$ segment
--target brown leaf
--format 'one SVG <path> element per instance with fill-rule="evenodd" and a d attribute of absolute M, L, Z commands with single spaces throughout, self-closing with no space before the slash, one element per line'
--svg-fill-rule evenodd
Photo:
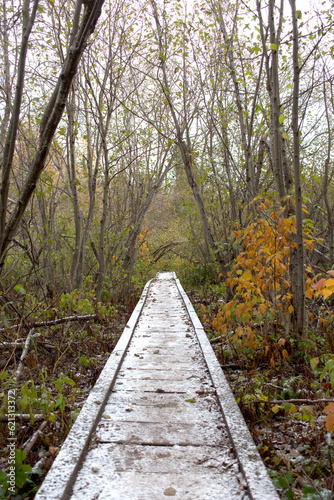
<path fill-rule="evenodd" d="M 330 403 L 324 408 L 323 412 L 328 414 L 326 418 L 325 419 L 326 428 L 328 432 L 331 432 L 334 428 L 334 403 Z"/>

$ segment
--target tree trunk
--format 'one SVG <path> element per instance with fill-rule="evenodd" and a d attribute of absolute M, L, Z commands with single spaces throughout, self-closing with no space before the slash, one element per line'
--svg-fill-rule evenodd
<path fill-rule="evenodd" d="M 292 12 L 293 34 L 293 65 L 294 69 L 293 92 L 292 125 L 293 135 L 293 158 L 294 172 L 295 192 L 296 214 L 296 247 L 292 247 L 291 264 L 291 270 L 293 274 L 292 286 L 294 309 L 294 329 L 297 334 L 302 335 L 304 330 L 305 312 L 305 296 L 304 273 L 304 250 L 303 241 L 302 198 L 300 172 L 300 156 L 299 152 L 300 148 L 299 119 L 298 113 L 299 99 L 299 79 L 300 75 L 299 64 L 298 32 L 296 6 L 295 0 L 289 0 Z"/>

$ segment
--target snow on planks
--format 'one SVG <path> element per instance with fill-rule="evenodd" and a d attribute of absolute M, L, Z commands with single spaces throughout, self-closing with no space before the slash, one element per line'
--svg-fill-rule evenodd
<path fill-rule="evenodd" d="M 148 283 L 116 347 L 82 409 L 49 473 L 36 496 L 37 500 L 49 499 L 96 500 L 108 499 L 157 500 L 172 496 L 176 499 L 189 500 L 243 499 L 274 500 L 278 497 L 219 365 L 196 314 L 174 273 L 160 273 Z"/>

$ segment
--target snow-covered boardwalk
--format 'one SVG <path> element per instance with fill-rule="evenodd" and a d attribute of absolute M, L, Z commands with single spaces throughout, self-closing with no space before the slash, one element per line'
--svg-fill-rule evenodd
<path fill-rule="evenodd" d="M 146 285 L 142 296 L 121 338 L 83 408 L 38 494 L 35 499 L 120 500 L 160 500 L 169 496 L 184 500 L 260 499 L 275 500 L 277 495 L 196 314 L 174 273 L 161 273 Z"/>

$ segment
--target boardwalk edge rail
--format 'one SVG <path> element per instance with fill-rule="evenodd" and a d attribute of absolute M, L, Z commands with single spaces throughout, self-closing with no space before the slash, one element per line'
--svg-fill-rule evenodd
<path fill-rule="evenodd" d="M 103 412 L 105 404 L 113 388 L 118 373 L 133 335 L 137 323 L 145 303 L 152 280 L 150 280 L 146 285 L 140 298 L 119 340 L 110 356 L 97 381 L 86 400 L 61 449 L 37 494 L 34 500 L 65 500 L 69 497 L 79 469 L 88 449 L 90 441 Z"/>
<path fill-rule="evenodd" d="M 252 500 L 278 500 L 278 495 L 254 442 L 229 385 L 205 332 L 203 326 L 198 317 L 192 305 L 179 280 L 174 272 L 174 279 L 195 331 L 212 381 L 215 388 L 218 400 L 234 450 L 236 454 L 242 471 L 247 482 L 248 490 Z"/>

